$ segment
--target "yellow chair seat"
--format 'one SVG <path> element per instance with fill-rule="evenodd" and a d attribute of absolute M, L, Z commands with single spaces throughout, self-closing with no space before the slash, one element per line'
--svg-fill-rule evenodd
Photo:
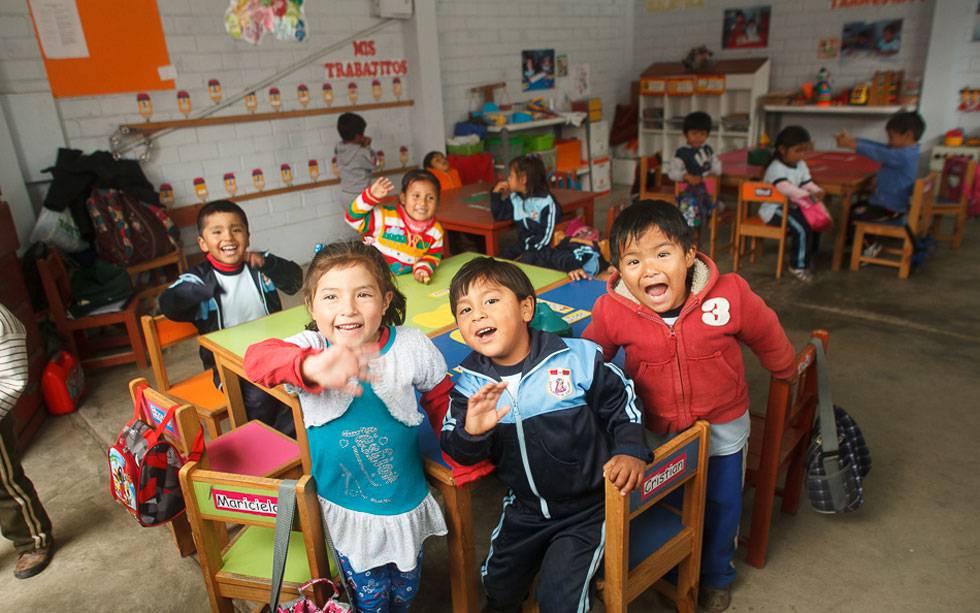
<path fill-rule="evenodd" d="M 199 373 L 187 379 L 177 383 L 167 390 L 168 394 L 172 395 L 210 413 L 226 411 L 226 398 L 215 386 L 213 382 L 213 374 L 210 369 Z"/>

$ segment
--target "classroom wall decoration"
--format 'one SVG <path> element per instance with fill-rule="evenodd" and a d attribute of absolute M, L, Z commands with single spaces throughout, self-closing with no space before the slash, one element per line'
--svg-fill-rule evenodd
<path fill-rule="evenodd" d="M 568 76 L 568 58 L 567 54 L 559 54 L 556 59 L 556 76 L 560 78 Z"/>
<path fill-rule="evenodd" d="M 771 6 L 757 6 L 739 9 L 725 9 L 724 14 L 722 45 L 723 49 L 764 48 L 768 46 L 768 39 L 771 10 Z"/>
<path fill-rule="evenodd" d="M 817 56 L 818 59 L 836 59 L 839 55 L 840 51 L 841 39 L 839 38 L 834 37 L 830 38 L 821 38 L 818 43 Z"/>
<path fill-rule="evenodd" d="M 866 57 L 879 57 L 884 58 L 896 55 L 900 51 L 901 42 L 902 19 L 896 19 L 871 22 L 850 22 L 843 25 L 841 52 L 843 58 Z"/>
<path fill-rule="evenodd" d="M 302 0 L 230 0 L 225 15 L 225 29 L 232 38 L 257 45 L 267 33 L 279 40 L 288 41 L 303 41 L 306 36 L 306 24 Z"/>
<path fill-rule="evenodd" d="M 972 40 L 975 42 L 980 41 L 980 1 L 978 1 L 976 11 L 974 17 L 974 22 L 973 35 Z"/>
<path fill-rule="evenodd" d="M 545 90 L 554 88 L 555 70 L 555 54 L 554 49 L 544 49 L 540 50 L 523 50 L 521 56 L 522 82 L 522 91 Z"/>
<path fill-rule="evenodd" d="M 875 6 L 879 7 L 883 5 L 898 5 L 924 2 L 924 0 L 830 0 L 830 10 Z"/>

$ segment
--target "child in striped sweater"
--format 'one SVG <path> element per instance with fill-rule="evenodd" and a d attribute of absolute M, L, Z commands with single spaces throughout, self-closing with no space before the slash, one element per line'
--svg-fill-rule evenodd
<path fill-rule="evenodd" d="M 435 218 L 440 192 L 440 183 L 433 174 L 424 170 L 412 170 L 404 175 L 398 202 L 392 205 L 380 203 L 394 187 L 391 181 L 385 177 L 380 177 L 351 202 L 345 216 L 347 223 L 363 236 L 366 242 L 375 246 L 381 252 L 394 274 L 405 274 L 411 272 L 418 282 L 428 284 L 442 258 L 444 238 L 444 230 Z"/>

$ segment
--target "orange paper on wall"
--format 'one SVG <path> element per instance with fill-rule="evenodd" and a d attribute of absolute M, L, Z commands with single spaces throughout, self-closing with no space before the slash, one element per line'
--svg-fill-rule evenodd
<path fill-rule="evenodd" d="M 161 78 L 161 67 L 166 77 L 172 70 L 156 0 L 128 0 L 124 2 L 105 0 L 84 0 L 76 3 L 89 55 L 85 58 L 51 59 L 46 57 L 37 26 L 38 17 L 32 13 L 36 37 L 40 47 L 52 93 L 55 98 L 172 89 L 176 86 L 172 78 Z"/>

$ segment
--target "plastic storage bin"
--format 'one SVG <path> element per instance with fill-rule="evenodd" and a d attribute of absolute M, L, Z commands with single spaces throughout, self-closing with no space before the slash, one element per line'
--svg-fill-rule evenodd
<path fill-rule="evenodd" d="M 447 154 L 454 155 L 459 155 L 463 156 L 470 155 L 484 151 L 484 145 L 483 140 L 474 144 L 456 145 L 447 144 L 446 151 L 447 149 Z"/>
<path fill-rule="evenodd" d="M 548 134 L 532 135 L 526 137 L 526 152 L 531 153 L 537 153 L 546 152 L 555 148 L 555 138 L 554 133 L 546 133 Z"/>
<path fill-rule="evenodd" d="M 578 170 L 584 164 L 580 155 L 581 147 L 581 142 L 577 139 L 565 139 L 556 142 L 556 166 L 558 170 L 566 172 L 573 172 Z"/>

